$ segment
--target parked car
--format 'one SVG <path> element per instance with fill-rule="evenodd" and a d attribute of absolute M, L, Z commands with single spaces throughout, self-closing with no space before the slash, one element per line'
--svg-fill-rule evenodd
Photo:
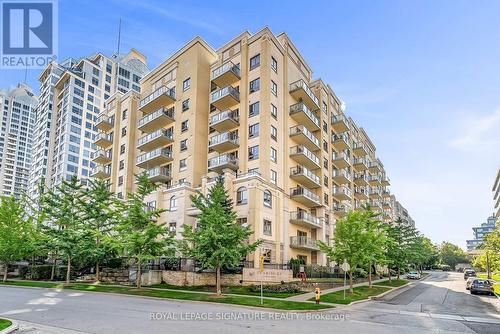
<path fill-rule="evenodd" d="M 475 277 L 477 276 L 475 271 L 470 269 L 464 271 L 464 278 L 465 280 L 470 277 Z"/>
<path fill-rule="evenodd" d="M 472 282 L 470 289 L 470 293 L 473 294 L 477 294 L 482 293 L 490 295 L 494 295 L 494 291 L 493 284 L 491 281 L 484 279 L 474 279 Z"/>
<path fill-rule="evenodd" d="M 407 273 L 406 278 L 409 279 L 420 279 L 421 277 L 421 276 L 418 272 L 414 271 L 409 271 L 411 272 Z"/>
<path fill-rule="evenodd" d="M 470 290 L 470 289 L 472 282 L 477 278 L 473 277 L 469 277 L 466 282 L 466 290 Z"/>

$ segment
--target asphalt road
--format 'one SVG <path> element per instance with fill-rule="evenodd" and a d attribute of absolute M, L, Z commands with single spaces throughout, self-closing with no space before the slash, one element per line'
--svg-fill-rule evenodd
<path fill-rule="evenodd" d="M 11 287 L 0 287 L 0 315 L 17 320 L 21 326 L 19 333 L 29 334 L 136 333 L 254 333 L 271 332 L 279 334 L 336 331 L 343 333 L 437 333 L 500 333 L 500 309 L 499 300 L 492 297 L 470 295 L 464 288 L 464 282 L 459 274 L 433 273 L 429 278 L 393 293 L 381 300 L 337 308 L 332 311 L 313 313 L 276 313 L 254 309 L 214 304 L 160 300 L 116 295 L 62 291 L 51 289 L 34 289 Z"/>

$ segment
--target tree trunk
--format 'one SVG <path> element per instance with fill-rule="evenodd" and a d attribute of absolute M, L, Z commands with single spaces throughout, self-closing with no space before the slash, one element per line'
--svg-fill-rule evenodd
<path fill-rule="evenodd" d="M 389 282 L 392 282 L 391 271 L 391 270 L 390 266 L 386 267 L 388 268 L 388 276 Z"/>
<path fill-rule="evenodd" d="M 350 283 L 349 291 L 352 295 L 353 292 L 353 283 L 352 270 L 349 270 L 349 285 Z"/>
<path fill-rule="evenodd" d="M 141 262 L 139 258 L 138 257 L 137 264 L 137 270 L 136 287 L 139 289 L 141 289 L 141 281 L 142 277 L 141 266 Z"/>
<path fill-rule="evenodd" d="M 66 284 L 70 284 L 70 280 L 71 264 L 71 258 L 68 254 L 67 272 L 66 273 Z"/>
<path fill-rule="evenodd" d="M 96 265 L 96 282 L 99 282 L 100 280 L 100 269 L 99 262 L 97 262 Z"/>
<path fill-rule="evenodd" d="M 222 294 L 221 289 L 221 278 L 220 267 L 219 265 L 216 269 L 216 287 L 217 295 L 221 295 Z"/>
<path fill-rule="evenodd" d="M 55 276 L 55 271 L 57 263 L 57 253 L 58 255 L 57 249 L 54 254 L 54 257 L 51 271 L 51 275 L 50 280 L 53 281 Z"/>
<path fill-rule="evenodd" d="M 7 281 L 8 269 L 8 264 L 6 261 L 4 264 L 4 271 L 3 282 L 6 282 Z"/>
<path fill-rule="evenodd" d="M 372 287 L 372 266 L 370 261 L 369 265 L 368 278 L 368 285 L 371 290 Z"/>
<path fill-rule="evenodd" d="M 397 279 L 399 282 L 400 278 L 400 268 L 398 265 L 397 272 Z"/>

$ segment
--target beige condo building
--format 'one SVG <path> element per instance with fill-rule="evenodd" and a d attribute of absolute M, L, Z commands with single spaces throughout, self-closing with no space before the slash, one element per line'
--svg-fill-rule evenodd
<path fill-rule="evenodd" d="M 135 188 L 134 174 L 146 170 L 151 180 L 161 183 L 159 190 L 148 199 L 149 206 L 167 209 L 158 220 L 170 227 L 170 232 L 180 238 L 183 224 L 195 225 L 197 212 L 189 198 L 198 191 L 206 193 L 218 174 L 223 174 L 226 187 L 233 198 L 235 211 L 241 224 L 249 224 L 254 230 L 253 238 L 265 240 L 262 247 L 249 257 L 250 262 L 262 253 L 268 263 L 283 263 L 292 258 L 303 258 L 307 263 L 327 265 L 327 260 L 315 244 L 318 239 L 328 243 L 334 232 L 335 221 L 364 204 L 371 204 L 388 222 L 392 216 L 388 177 L 368 135 L 344 114 L 343 105 L 330 86 L 319 79 L 313 81 L 312 70 L 286 34 L 274 35 L 267 27 L 255 34 L 246 31 L 216 50 L 197 36 L 141 80 L 141 92 L 115 93 L 109 100 L 96 125 L 101 132 L 94 143 L 101 148 L 102 159 L 95 159 L 103 173 L 93 175 L 110 181 L 112 190 L 122 197 Z M 108 148 L 120 154 L 105 156 Z"/>

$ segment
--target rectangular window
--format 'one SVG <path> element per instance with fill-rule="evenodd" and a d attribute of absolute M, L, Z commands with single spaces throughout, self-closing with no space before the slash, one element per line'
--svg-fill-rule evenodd
<path fill-rule="evenodd" d="M 275 184 L 277 184 L 277 172 L 273 170 L 271 170 L 271 181 Z"/>
<path fill-rule="evenodd" d="M 120 160 L 119 165 L 119 170 L 123 170 L 124 168 L 124 160 Z"/>
<path fill-rule="evenodd" d="M 278 115 L 277 107 L 275 105 L 271 104 L 271 116 L 276 119 L 277 119 L 277 113 Z"/>
<path fill-rule="evenodd" d="M 189 109 L 190 100 L 188 99 L 187 99 L 183 101 L 182 104 L 182 111 L 185 111 Z"/>
<path fill-rule="evenodd" d="M 271 138 L 276 141 L 277 141 L 277 129 L 273 126 L 271 124 Z"/>
<path fill-rule="evenodd" d="M 260 90 L 260 78 L 259 78 L 252 80 L 250 83 L 250 93 L 252 93 Z"/>
<path fill-rule="evenodd" d="M 190 78 L 187 78 L 187 79 L 183 81 L 183 91 L 185 91 L 189 89 L 190 87 Z"/>
<path fill-rule="evenodd" d="M 259 159 L 259 147 L 257 144 L 256 146 L 250 147 L 248 148 L 249 156 L 249 160 Z"/>
<path fill-rule="evenodd" d="M 184 132 L 188 130 L 188 120 L 186 120 L 182 122 L 181 125 L 181 132 Z"/>
<path fill-rule="evenodd" d="M 277 73 L 278 68 L 278 64 L 276 59 L 273 57 L 271 57 L 271 69 L 275 72 Z"/>
<path fill-rule="evenodd" d="M 187 150 L 187 139 L 183 139 L 185 140 L 181 140 L 180 143 L 180 150 L 181 152 Z"/>
<path fill-rule="evenodd" d="M 181 159 L 179 162 L 179 170 L 182 171 L 186 169 L 187 169 L 187 163 L 186 159 Z"/>
<path fill-rule="evenodd" d="M 120 187 L 123 183 L 123 176 L 119 176 L 118 183 L 118 184 Z"/>
<path fill-rule="evenodd" d="M 260 102 L 256 102 L 252 104 L 250 104 L 249 109 L 249 117 L 252 117 L 258 115 L 260 112 Z"/>
<path fill-rule="evenodd" d="M 122 137 L 126 136 L 127 130 L 126 132 L 126 127 L 123 127 L 121 130 L 121 137 Z"/>
<path fill-rule="evenodd" d="M 249 138 L 253 138 L 259 136 L 260 127 L 259 123 L 255 123 L 257 124 L 250 125 L 249 128 Z"/>
<path fill-rule="evenodd" d="M 126 150 L 125 144 L 122 144 L 120 147 L 120 154 L 124 154 L 125 152 L 125 148 Z"/>
<path fill-rule="evenodd" d="M 277 96 L 277 85 L 272 79 L 271 82 L 271 91 L 273 94 L 273 95 Z"/>
<path fill-rule="evenodd" d="M 275 150 L 272 146 L 271 148 L 271 154 L 270 158 L 271 156 L 271 161 L 275 162 L 276 164 L 277 160 L 277 153 L 276 148 Z"/>
<path fill-rule="evenodd" d="M 250 58 L 250 70 L 252 70 L 260 66 L 260 54 L 258 54 Z"/>
<path fill-rule="evenodd" d="M 272 222 L 270 220 L 264 219 L 263 222 L 263 234 L 266 235 L 271 236 L 272 234 Z"/>

